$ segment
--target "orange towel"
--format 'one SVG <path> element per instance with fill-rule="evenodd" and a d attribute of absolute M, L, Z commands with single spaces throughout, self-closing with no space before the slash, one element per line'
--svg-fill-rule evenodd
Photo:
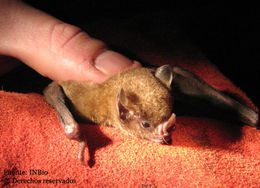
<path fill-rule="evenodd" d="M 222 187 L 256 187 L 260 186 L 260 131 L 245 125 L 241 130 L 237 128 L 228 129 L 229 125 L 220 121 L 204 118 L 178 117 L 176 130 L 172 133 L 172 145 L 161 145 L 125 135 L 116 128 L 104 127 L 93 125 L 84 125 L 88 144 L 85 153 L 85 166 L 78 161 L 77 156 L 79 149 L 79 144 L 75 141 L 67 139 L 61 127 L 55 110 L 44 100 L 43 96 L 33 93 L 23 94 L 0 91 L 0 98 L 0 173 L 1 185 L 32 186 L 38 185 L 43 187 L 51 185 L 65 186 L 106 187 Z M 249 106 L 257 110 L 251 101 L 247 98 L 245 94 L 236 87 L 216 69 L 213 65 L 206 61 L 201 61 L 196 64 L 184 63 L 182 65 L 198 74 L 215 87 L 222 90 L 226 90 L 237 95 Z"/>

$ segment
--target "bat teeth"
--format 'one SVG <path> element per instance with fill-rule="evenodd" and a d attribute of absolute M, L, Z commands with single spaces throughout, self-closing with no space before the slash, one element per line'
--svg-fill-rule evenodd
<path fill-rule="evenodd" d="M 159 124 L 157 130 L 157 134 L 160 135 L 168 135 L 169 131 L 170 133 L 172 129 L 173 130 L 175 126 L 174 127 L 176 120 L 176 115 L 173 113 L 170 118 L 166 121 Z"/>
<path fill-rule="evenodd" d="M 157 135 L 158 134 L 159 135 L 163 135 L 163 126 L 164 122 L 163 124 L 159 124 L 158 129 Z"/>
<path fill-rule="evenodd" d="M 175 124 L 176 120 L 176 116 L 173 112 L 171 116 L 169 119 L 166 123 L 163 130 L 166 134 L 167 133 L 172 130 L 170 129 L 173 128 Z"/>

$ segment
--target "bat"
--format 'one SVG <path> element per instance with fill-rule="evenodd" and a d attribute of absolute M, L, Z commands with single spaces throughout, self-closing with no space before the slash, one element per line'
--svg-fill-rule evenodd
<path fill-rule="evenodd" d="M 78 140 L 80 144 L 79 160 L 83 162 L 83 153 L 85 146 L 84 136 L 81 132 L 76 119 L 86 122 L 93 122 L 97 124 L 117 127 L 125 133 L 131 135 L 158 143 L 165 144 L 170 143 L 171 134 L 175 127 L 176 118 L 174 104 L 180 101 L 182 105 L 187 106 L 183 110 L 195 109 L 196 112 L 206 111 L 212 117 L 234 121 L 256 127 L 258 123 L 258 113 L 223 93 L 215 89 L 196 75 L 189 71 L 178 66 L 163 65 L 157 68 L 140 68 L 128 69 L 110 78 L 102 84 L 98 84 L 91 82 L 63 81 L 52 82 L 44 91 L 45 98 L 56 110 L 65 133 L 68 138 Z"/>

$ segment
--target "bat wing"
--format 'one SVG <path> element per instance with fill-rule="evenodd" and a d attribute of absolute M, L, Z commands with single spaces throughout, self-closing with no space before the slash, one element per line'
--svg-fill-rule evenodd
<path fill-rule="evenodd" d="M 172 67 L 168 65 L 160 66 L 156 71 L 157 75 L 154 75 L 165 83 L 170 86 L 174 100 L 174 110 L 177 115 L 184 114 L 194 116 L 203 116 L 234 122 L 238 122 L 252 126 L 258 127 L 258 113 L 237 101 L 226 94 L 222 92 L 215 89 L 196 75 L 189 71 L 180 67 L 176 66 Z"/>
<path fill-rule="evenodd" d="M 60 122 L 63 128 L 65 133 L 68 138 L 78 140 L 80 144 L 80 149 L 78 157 L 81 162 L 83 162 L 83 154 L 85 146 L 85 142 L 84 135 L 81 134 L 80 128 L 77 122 L 75 121 L 73 116 L 66 104 L 66 97 L 63 91 L 61 86 L 56 82 L 52 82 L 44 91 L 44 95 L 47 102 L 55 108 L 58 114 Z"/>

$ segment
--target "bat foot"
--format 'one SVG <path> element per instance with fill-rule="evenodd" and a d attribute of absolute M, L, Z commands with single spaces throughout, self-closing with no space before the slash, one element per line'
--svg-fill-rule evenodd
<path fill-rule="evenodd" d="M 85 140 L 83 135 L 81 133 L 79 126 L 76 122 L 73 122 L 73 123 L 65 125 L 63 125 L 64 127 L 64 131 L 67 137 L 67 138 L 75 140 L 77 140 L 79 143 L 80 149 L 79 147 L 78 160 L 82 163 L 84 163 L 84 150 L 86 146 L 86 140 Z"/>

